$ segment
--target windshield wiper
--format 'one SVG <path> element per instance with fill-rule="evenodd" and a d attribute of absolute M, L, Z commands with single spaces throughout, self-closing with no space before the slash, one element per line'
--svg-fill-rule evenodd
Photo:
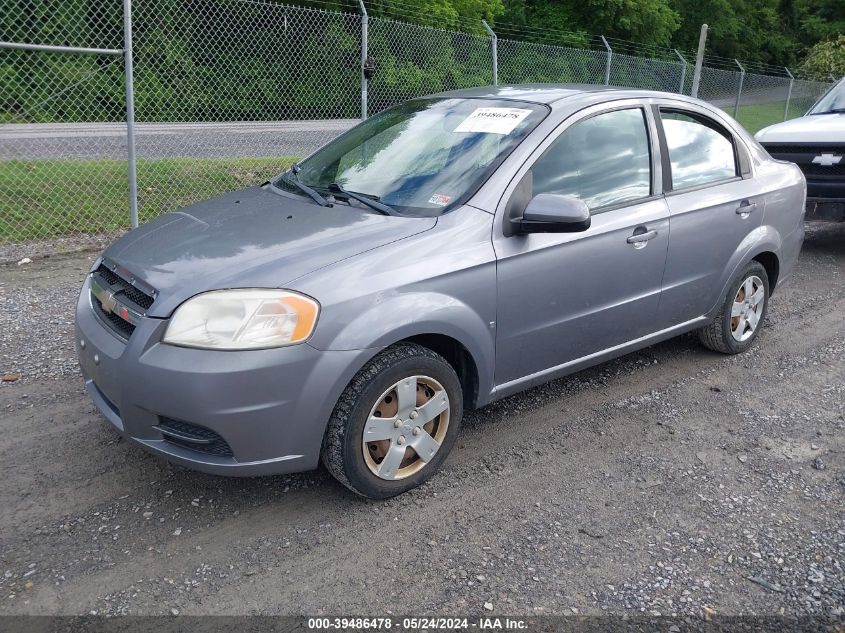
<path fill-rule="evenodd" d="M 330 191 L 334 191 L 360 202 L 365 205 L 386 215 L 392 216 L 397 215 L 393 208 L 381 202 L 375 197 L 347 190 L 344 186 L 339 183 L 332 183 L 327 186 Z"/>
<path fill-rule="evenodd" d="M 298 188 L 304 193 L 310 197 L 319 205 L 325 207 L 331 207 L 332 204 L 311 187 L 300 181 L 298 174 L 300 168 L 298 164 L 294 163 L 291 167 L 290 172 L 293 177 L 284 179 Z"/>
<path fill-rule="evenodd" d="M 845 113 L 845 108 L 834 108 L 832 109 L 820 112 L 813 112 L 812 115 L 819 115 L 837 113 Z"/>

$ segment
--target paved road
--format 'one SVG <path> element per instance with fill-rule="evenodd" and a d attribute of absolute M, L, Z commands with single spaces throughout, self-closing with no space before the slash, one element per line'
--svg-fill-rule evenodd
<path fill-rule="evenodd" d="M 23 266 L 0 266 L 0 372 L 20 372 L 21 380 L 0 387 L 0 613 L 187 614 L 515 614 L 680 614 L 695 623 L 713 614 L 842 614 L 845 592 L 845 225 L 818 226 L 810 230 L 794 278 L 776 292 L 757 345 L 745 355 L 727 357 L 704 350 L 693 336 L 684 336 L 496 403 L 467 416 L 455 449 L 441 472 L 421 488 L 388 502 L 367 502 L 353 496 L 323 472 L 255 479 L 220 479 L 171 466 L 120 440 L 84 394 L 72 351 L 72 306 L 94 253 L 39 259 Z"/>
<path fill-rule="evenodd" d="M 358 119 L 334 119 L 326 120 L 263 122 L 189 123 L 137 123 L 136 147 L 139 157 L 152 159 L 170 157 L 206 158 L 304 156 L 357 123 Z M 72 124 L 0 124 L 0 160 L 65 158 L 80 159 L 124 159 L 126 155 L 126 129 L 123 123 L 76 123 Z M 770 95 L 752 95 L 743 98 L 743 104 L 771 102 Z M 732 113 L 734 102 L 732 98 L 717 99 L 712 102 Z"/>
<path fill-rule="evenodd" d="M 209 123 L 137 123 L 136 149 L 139 157 L 148 158 L 182 157 L 207 158 L 303 156 L 357 123 L 358 120 L 337 119 L 308 121 Z M 0 125 L 0 160 L 65 158 L 82 159 L 126 159 L 126 126 L 120 123 L 81 123 L 77 124 L 12 124 Z"/>

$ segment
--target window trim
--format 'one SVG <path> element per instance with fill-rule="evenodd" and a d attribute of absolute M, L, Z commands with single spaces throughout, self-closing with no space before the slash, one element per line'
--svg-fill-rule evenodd
<path fill-rule="evenodd" d="M 536 159 L 530 161 L 530 165 L 520 179 L 520 183 L 511 195 L 512 198 L 528 174 L 533 172 L 533 166 L 543 159 L 559 140 L 561 136 L 578 124 L 603 115 L 619 111 L 630 110 L 639 110 L 642 117 L 647 142 L 649 159 L 649 195 L 589 209 L 591 216 L 646 202 L 660 197 L 663 193 L 656 193 L 655 180 L 656 159 L 654 141 L 646 104 L 640 103 L 621 105 L 596 111 L 572 121 L 567 124 L 568 119 L 561 122 L 557 128 L 561 128 L 548 145 Z M 506 208 L 511 207 L 509 198 Z M 532 196 L 534 195 L 532 184 Z"/>

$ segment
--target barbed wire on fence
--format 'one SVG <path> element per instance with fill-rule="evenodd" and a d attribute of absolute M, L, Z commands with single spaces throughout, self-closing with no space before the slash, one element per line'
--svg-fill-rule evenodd
<path fill-rule="evenodd" d="M 134 0 L 132 18 L 134 78 L 126 76 L 123 14 L 118 3 L 72 0 L 33 12 L 27 0 L 7 0 L 10 10 L 0 36 L 0 243 L 126 229 L 129 225 L 129 173 L 137 172 L 137 202 L 141 221 L 225 191 L 262 182 L 358 122 L 363 104 L 370 115 L 410 98 L 456 88 L 503 83 L 574 83 L 619 85 L 690 94 L 695 53 L 584 33 L 498 23 L 489 34 L 482 25 L 454 15 L 429 15 L 395 0 L 375 0 L 367 17 L 356 0 L 332 0 L 336 10 L 289 5 L 267 0 L 199 0 L 187 4 Z M 742 124 L 754 128 L 804 113 L 828 85 L 791 77 L 788 70 L 707 55 L 701 72 L 699 96 L 737 116 Z M 136 164 L 127 164 L 127 79 L 134 93 Z M 373 77 L 363 84 L 361 62 L 366 57 L 375 64 Z"/>

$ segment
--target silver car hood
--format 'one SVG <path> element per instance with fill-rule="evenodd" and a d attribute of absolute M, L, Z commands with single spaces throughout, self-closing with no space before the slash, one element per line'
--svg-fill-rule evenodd
<path fill-rule="evenodd" d="M 189 206 L 174 212 L 162 215 L 123 236 L 108 248 L 103 256 L 156 289 L 158 297 L 146 314 L 156 317 L 166 317 L 185 300 L 204 291 L 241 287 L 282 287 L 293 279 L 360 253 L 433 228 L 438 219 L 387 216 L 343 204 L 323 208 L 298 196 L 287 196 L 262 187 L 253 187 Z"/>
<path fill-rule="evenodd" d="M 764 144 L 769 143 L 840 143 L 845 144 L 845 113 L 832 113 L 830 114 L 808 115 L 764 128 L 755 135 L 757 141 Z"/>

